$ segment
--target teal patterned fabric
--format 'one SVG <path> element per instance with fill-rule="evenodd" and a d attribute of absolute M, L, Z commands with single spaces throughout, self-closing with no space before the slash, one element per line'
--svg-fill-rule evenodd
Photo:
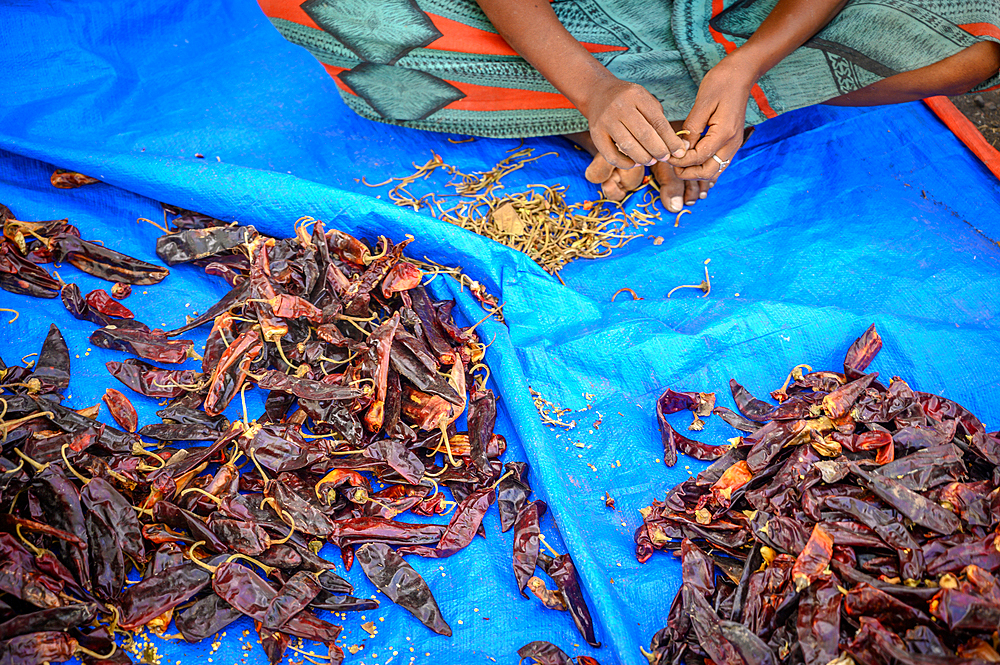
<path fill-rule="evenodd" d="M 341 79 L 383 117 L 403 121 L 422 120 L 452 102 L 462 98 L 464 94 L 454 86 L 441 79 L 414 69 L 369 63 L 365 62 L 342 74 Z"/>
<path fill-rule="evenodd" d="M 354 0 L 307 0 L 300 6 L 320 27 L 365 61 L 378 64 L 392 65 L 401 57 L 415 48 L 425 46 L 442 36 L 425 13 L 409 0 L 379 0 L 375 2 L 358 2 Z"/>
<path fill-rule="evenodd" d="M 525 109 L 518 111 L 472 111 L 447 107 L 464 96 L 452 82 L 518 90 L 558 92 L 521 57 L 477 54 L 426 48 L 442 35 L 427 14 L 436 15 L 477 29 L 496 32 L 474 0 L 307 0 L 300 6 L 323 30 L 273 17 L 272 22 L 287 39 L 306 48 L 324 64 L 350 69 L 338 77 L 354 94 L 341 94 L 350 108 L 369 119 L 422 129 L 502 138 L 562 134 L 587 130 L 587 120 L 575 109 Z M 829 25 L 771 70 L 757 84 L 775 114 L 818 103 L 861 88 L 892 75 L 933 64 L 983 39 L 1000 41 L 994 36 L 975 36 L 959 26 L 973 24 L 1000 26 L 1000 0 L 851 0 Z M 727 54 L 726 46 L 715 39 L 713 30 L 735 47 L 745 42 L 774 7 L 778 0 L 724 0 L 724 10 L 712 19 L 712 0 L 662 0 L 653 3 L 634 0 L 553 0 L 552 6 L 561 22 L 580 41 L 622 48 L 594 55 L 617 77 L 642 85 L 661 101 L 667 119 L 682 120 L 693 106 L 699 81 Z M 768 116 L 752 98 L 747 109 L 747 124 L 759 124 Z M 1000 84 L 999 74 L 976 89 L 985 89 Z"/>

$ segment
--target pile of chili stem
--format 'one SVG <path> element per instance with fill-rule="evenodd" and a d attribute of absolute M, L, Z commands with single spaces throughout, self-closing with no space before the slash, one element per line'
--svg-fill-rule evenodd
<path fill-rule="evenodd" d="M 296 225 L 294 237 L 282 239 L 167 205 L 173 228 L 157 240 L 157 253 L 168 265 L 193 264 L 229 283 L 230 291 L 212 308 L 170 332 L 141 324 L 122 302 L 133 284 L 149 284 L 166 278 L 168 271 L 86 241 L 68 221 L 22 222 L 3 206 L 4 237 L 0 240 L 0 287 L 26 295 L 60 298 L 71 315 L 98 325 L 89 343 L 134 356 L 106 363 L 109 373 L 131 392 L 160 401 L 159 422 L 141 424 L 127 394 L 109 387 L 102 401 L 119 428 L 97 421 L 99 406 L 77 410 L 62 405 L 70 380 L 70 349 L 54 324 L 34 361 L 0 366 L 0 663 L 16 665 L 67 660 L 132 662 L 115 640 L 145 628 L 162 635 L 173 622 L 177 636 L 191 642 L 210 637 L 241 616 L 251 616 L 270 662 L 278 663 L 296 638 L 324 643 L 334 664 L 344 659 L 336 641 L 342 628 L 313 613 L 373 610 L 379 602 L 360 597 L 318 552 L 327 542 L 336 546 L 348 571 L 356 561 L 378 589 L 435 633 L 452 635 L 429 586 L 402 556 L 450 557 L 472 543 L 490 506 L 497 502 L 504 532 L 514 528 L 513 578 L 523 596 L 527 587 L 551 608 L 568 612 L 588 643 L 598 642 L 570 555 L 548 556 L 540 551 L 543 502 L 531 501 L 525 462 L 500 462 L 507 443 L 494 430 L 497 407 L 475 326 L 461 328 L 452 318 L 453 301 L 435 301 L 422 286 L 423 270 L 402 255 L 410 239 L 395 244 L 383 237 L 372 247 L 319 221 Z M 61 259 L 115 283 L 111 295 L 100 289 L 84 296 L 77 286 L 52 277 L 40 264 Z M 267 392 L 263 413 L 251 420 L 243 397 L 249 387 Z M 202 325 L 212 326 L 202 356 L 182 334 Z M 229 421 L 223 412 L 242 401 L 244 419 Z M 554 590 L 534 574 L 538 566 L 553 580 Z M 492 310 L 496 303 L 481 289 L 473 291 Z M 190 358 L 200 361 L 199 369 L 177 367 Z M 459 432 L 455 424 L 464 413 L 467 427 Z"/>
<path fill-rule="evenodd" d="M 652 665 L 713 662 L 718 665 L 765 663 L 924 665 L 1000 662 L 997 650 L 1000 624 L 1000 588 L 995 575 L 1000 566 L 1000 433 L 990 433 L 974 415 L 951 399 L 913 390 L 903 379 L 894 376 L 886 386 L 875 373 L 864 373 L 883 344 L 873 325 L 848 349 L 842 372 L 795 369 L 783 387 L 771 393 L 777 405 L 758 399 L 734 380 L 729 385 L 740 413 L 714 406 L 714 394 L 665 391 L 656 404 L 667 464 L 675 463 L 678 451 L 714 463 L 642 511 L 644 522 L 635 534 L 637 559 L 643 563 L 657 550 L 680 551 L 683 583 L 669 610 L 668 624 L 653 636 L 647 656 Z M 718 415 L 742 433 L 727 445 L 711 446 L 688 439 L 668 423 L 666 415 L 685 411 Z"/>
<path fill-rule="evenodd" d="M 564 186 L 528 185 L 526 191 L 497 194 L 505 187 L 500 181 L 509 174 L 543 157 L 558 154 L 551 152 L 534 155 L 535 149 L 519 147 L 488 171 L 464 173 L 435 154 L 412 174 L 366 185 L 376 187 L 396 183 L 386 194 L 396 205 L 417 210 L 425 208 L 435 217 L 503 244 L 525 254 L 545 270 L 559 278 L 559 271 L 575 259 L 593 259 L 609 256 L 611 252 L 642 236 L 638 231 L 660 219 L 661 214 L 657 207 L 658 190 L 654 180 L 647 177 L 639 188 L 628 196 L 639 198 L 636 206 L 630 213 L 625 210 L 625 203 L 604 199 L 574 203 L 568 203 Z M 446 186 L 455 189 L 455 194 L 428 193 L 417 197 L 408 189 L 418 180 L 426 180 L 440 169 L 454 177 Z"/>

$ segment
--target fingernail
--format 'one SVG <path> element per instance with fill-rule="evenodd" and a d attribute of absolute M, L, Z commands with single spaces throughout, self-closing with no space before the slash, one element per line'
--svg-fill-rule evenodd
<path fill-rule="evenodd" d="M 687 204 L 685 205 L 692 206 L 698 201 L 689 201 L 685 203 Z"/>
<path fill-rule="evenodd" d="M 710 189 L 714 187 L 715 185 L 715 183 L 714 182 L 710 182 L 708 186 Z"/>
<path fill-rule="evenodd" d="M 699 193 L 699 198 L 701 199 L 705 199 L 707 196 L 707 192 L 702 191 L 702 192 Z"/>
<path fill-rule="evenodd" d="M 686 153 L 686 149 L 683 150 L 679 149 L 673 152 L 673 156 L 678 158 L 683 157 Z M 685 143 L 687 143 L 686 140 Z"/>
<path fill-rule="evenodd" d="M 691 145 L 691 144 L 688 140 L 684 139 L 682 139 L 683 142 L 685 146 L 685 149 L 690 149 Z"/>
<path fill-rule="evenodd" d="M 670 208 L 672 212 L 678 212 L 683 206 L 683 202 L 682 197 L 678 196 L 670 198 Z"/>

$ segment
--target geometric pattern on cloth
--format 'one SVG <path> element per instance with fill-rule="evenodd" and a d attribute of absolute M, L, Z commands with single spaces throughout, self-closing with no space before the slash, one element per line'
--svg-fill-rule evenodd
<path fill-rule="evenodd" d="M 451 103 L 466 96 L 463 92 L 446 81 L 427 73 L 398 66 L 392 66 L 370 63 L 360 63 L 352 69 L 341 73 L 339 77 L 347 86 L 371 105 L 385 119 L 405 121 L 422 120 Z"/>
<path fill-rule="evenodd" d="M 430 19 L 412 0 L 307 0 L 301 4 L 302 10 L 318 25 L 365 61 L 381 64 L 392 64 L 415 48 L 426 46 L 443 36 Z"/>

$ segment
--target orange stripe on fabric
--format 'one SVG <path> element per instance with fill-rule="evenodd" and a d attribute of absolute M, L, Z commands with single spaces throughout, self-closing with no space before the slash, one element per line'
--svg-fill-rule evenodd
<path fill-rule="evenodd" d="M 426 47 L 430 49 L 475 54 L 503 56 L 515 56 L 519 55 L 499 34 L 471 27 L 459 22 L 440 16 L 428 13 L 431 20 L 443 36 Z M 614 51 L 626 51 L 627 47 L 580 42 L 590 53 L 596 53 Z"/>
<path fill-rule="evenodd" d="M 290 21 L 301 25 L 319 30 L 319 26 L 302 10 L 300 6 L 301 2 L 285 0 L 257 0 L 265 15 L 271 18 L 278 18 Z"/>
<path fill-rule="evenodd" d="M 356 93 L 342 82 L 338 75 L 347 70 L 347 68 L 334 66 L 323 63 L 321 63 L 328 73 L 333 79 L 338 87 L 343 91 L 356 97 Z"/>
<path fill-rule="evenodd" d="M 446 108 L 453 110 L 482 111 L 505 111 L 574 108 L 571 102 L 562 94 L 485 86 L 452 81 L 448 81 L 467 96 L 450 104 Z M 324 68 L 334 79 L 339 88 L 353 95 L 358 96 L 336 76 L 347 69 L 324 64 Z"/>
<path fill-rule="evenodd" d="M 959 25 L 959 27 L 975 36 L 989 36 L 1000 39 L 1000 28 L 994 25 L 985 23 L 975 23 L 969 24 Z"/>
<path fill-rule="evenodd" d="M 755 83 L 751 90 L 751 95 L 766 118 L 773 118 L 778 115 L 770 105 L 763 90 Z M 728 39 L 723 35 L 709 25 L 710 33 L 715 41 L 723 46 L 727 54 L 731 53 L 737 48 L 736 44 Z M 713 0 L 712 5 L 712 13 L 713 17 L 719 15 L 724 9 L 724 0 Z"/>

